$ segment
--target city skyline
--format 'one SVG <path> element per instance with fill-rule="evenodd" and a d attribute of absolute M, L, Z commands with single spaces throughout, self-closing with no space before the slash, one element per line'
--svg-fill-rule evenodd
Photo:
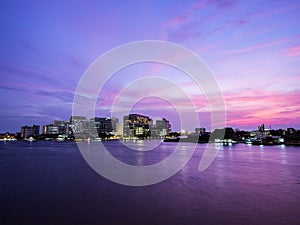
<path fill-rule="evenodd" d="M 115 127 L 118 125 L 122 125 L 122 132 L 126 131 L 123 125 L 128 123 L 129 116 L 134 116 L 146 118 L 150 121 L 149 126 L 150 124 L 152 128 L 156 128 L 165 125 L 161 125 L 161 121 L 166 121 L 169 127 L 168 131 L 176 133 L 190 133 L 213 132 L 213 130 L 209 130 L 205 127 L 196 126 L 189 130 L 185 129 L 177 130 L 171 129 L 173 123 L 167 119 L 169 118 L 162 117 L 158 117 L 152 118 L 146 115 L 139 114 L 133 113 L 125 115 L 121 118 L 115 117 L 97 117 L 99 116 L 89 118 L 85 116 L 72 115 L 69 119 L 65 118 L 61 120 L 53 120 L 52 123 L 44 124 L 37 123 L 29 124 L 23 124 L 20 128 L 22 134 L 22 129 L 25 127 L 33 128 L 38 127 L 38 132 L 41 132 L 41 134 L 47 134 L 46 129 L 50 128 L 50 134 L 52 131 L 52 127 L 57 127 L 64 126 L 75 125 L 77 122 L 74 123 L 75 119 L 80 121 L 81 124 L 83 120 L 87 125 L 86 129 L 89 129 L 91 125 L 94 126 L 96 121 L 95 120 L 103 121 L 107 121 L 109 125 L 108 130 L 104 129 L 103 132 L 110 132 L 115 133 L 119 128 Z M 233 129 L 237 131 L 260 131 L 261 129 L 270 131 L 271 130 L 286 130 L 293 129 L 296 131 L 300 131 L 296 127 L 292 127 L 282 128 L 284 127 L 275 128 L 269 125 L 263 123 L 258 125 L 254 128 L 249 130 L 245 129 L 241 129 L 240 127 L 231 127 L 229 126 L 219 127 L 214 130 L 229 128 Z M 0 132 L 1 134 L 9 133 L 16 134 L 20 132 L 18 131 L 10 132 L 9 130 L 5 132 Z M 58 130 L 54 129 L 55 133 L 59 134 Z M 62 131 L 65 132 L 66 130 Z M 74 128 L 68 128 L 73 129 Z"/>
<path fill-rule="evenodd" d="M 154 120 L 146 115 L 136 114 L 123 115 L 123 123 L 116 117 L 106 118 L 108 117 L 98 117 L 88 118 L 84 116 L 71 116 L 69 120 L 58 121 L 56 120 L 51 124 L 43 125 L 41 134 L 40 131 L 40 125 L 22 126 L 21 131 L 14 134 L 10 133 L 1 134 L 0 141 L 10 141 L 23 140 L 28 141 L 41 140 L 50 141 L 54 140 L 59 141 L 73 141 L 77 142 L 86 141 L 89 143 L 91 141 L 114 140 L 131 141 L 161 139 L 165 142 L 174 142 L 211 143 L 230 145 L 240 143 L 258 145 L 288 145 L 299 146 L 299 137 L 300 131 L 293 128 L 281 129 L 274 129 L 265 127 L 265 124 L 261 124 L 255 130 L 247 131 L 236 128 L 228 127 L 217 128 L 208 132 L 205 127 L 195 127 L 193 132 L 189 130 L 176 131 L 172 130 L 172 126 L 169 120 L 164 118 Z"/>
<path fill-rule="evenodd" d="M 73 98 L 78 82 L 87 68 L 95 59 L 114 47 L 134 41 L 149 39 L 171 41 L 190 49 L 202 58 L 213 72 L 223 94 L 227 113 L 227 126 L 245 129 L 256 129 L 258 124 L 272 125 L 275 129 L 293 127 L 300 130 L 300 91 L 298 83 L 300 76 L 299 62 L 300 58 L 300 28 L 298 24 L 300 3 L 296 1 L 243 1 L 229 0 L 225 1 L 150 1 L 146 2 L 132 1 L 128 3 L 111 1 L 103 2 L 91 1 L 87 4 L 72 1 L 39 3 L 21 1 L 17 4 L 9 2 L 0 2 L 1 14 L 3 18 L 0 23 L 3 33 L 1 37 L 1 73 L 0 96 L 1 101 L 0 132 L 16 132 L 24 124 L 49 124 L 54 120 L 62 120 L 71 114 Z M 190 96 L 199 114 L 200 124 L 196 127 L 210 127 L 210 109 L 205 97 L 188 77 L 181 72 L 163 65 L 147 63 L 128 67 L 116 73 L 109 81 L 100 94 L 96 109 L 96 116 L 110 117 L 111 107 L 122 88 L 138 78 L 160 75 L 179 84 Z M 161 99 L 150 97 L 135 104 L 132 113 L 146 114 L 153 118 L 159 116 L 169 118 L 175 131 L 180 129 L 179 117 L 169 103 Z M 188 114 L 189 109 L 178 95 L 177 107 L 183 107 Z M 140 91 L 148 91 L 143 87 L 131 91 L 131 96 Z M 125 100 L 130 101 L 130 96 L 125 96 Z M 193 130 L 193 123 L 189 129 Z"/>

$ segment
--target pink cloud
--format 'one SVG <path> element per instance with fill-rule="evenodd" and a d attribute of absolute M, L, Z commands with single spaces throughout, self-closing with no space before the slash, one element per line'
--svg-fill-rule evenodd
<path fill-rule="evenodd" d="M 297 40 L 299 39 L 300 35 L 295 35 L 291 36 L 283 38 L 279 38 L 279 39 L 268 42 L 263 43 L 251 46 L 244 48 L 232 50 L 226 51 L 225 54 L 235 54 L 248 52 L 253 51 L 259 49 L 267 48 L 273 46 L 280 44 L 287 43 L 292 41 Z M 299 46 L 296 46 L 298 49 L 293 50 L 296 51 L 296 50 L 299 52 Z"/>
<path fill-rule="evenodd" d="M 201 0 L 192 5 L 188 7 L 180 14 L 174 17 L 162 24 L 163 34 L 164 39 L 170 39 L 176 41 L 182 42 L 191 39 L 203 36 L 204 33 L 201 31 L 199 31 L 199 24 L 197 24 L 197 20 L 195 17 L 199 11 L 205 7 L 212 7 L 220 9 L 225 10 L 234 6 L 238 1 L 236 0 L 219 1 L 211 0 L 212 1 L 205 0 Z M 214 28 L 207 32 L 206 31 L 207 35 L 221 30 L 218 26 L 217 28 Z M 210 15 L 211 16 L 205 19 L 205 23 L 209 23 L 209 21 L 214 17 Z M 242 20 L 239 22 L 243 22 Z"/>
<path fill-rule="evenodd" d="M 287 50 L 287 55 L 291 57 L 298 56 L 300 56 L 300 45 L 292 47 Z"/>
<path fill-rule="evenodd" d="M 196 10 L 204 8 L 207 4 L 208 1 L 204 0 L 201 0 L 197 2 L 192 6 L 193 11 L 194 10 Z"/>
<path fill-rule="evenodd" d="M 298 90 L 287 92 L 283 92 L 262 90 L 253 92 L 249 91 L 245 91 L 244 93 L 225 93 L 225 102 L 227 106 L 228 115 L 227 113 L 228 124 L 232 126 L 255 126 L 260 123 L 272 124 L 274 125 L 278 124 L 283 125 L 298 125 L 299 127 L 300 121 L 300 90 Z"/>
<path fill-rule="evenodd" d="M 243 25 L 249 23 L 249 21 L 245 19 L 241 18 L 238 19 L 231 22 L 234 24 L 239 25 Z"/>
<path fill-rule="evenodd" d="M 183 14 L 179 15 L 171 19 L 164 24 L 166 26 L 179 26 L 184 23 L 188 21 L 190 17 L 188 14 Z"/>
<path fill-rule="evenodd" d="M 193 11 L 195 11 L 202 8 L 206 5 L 206 1 L 198 1 L 200 2 L 196 2 L 195 4 L 188 8 L 182 13 L 181 14 L 174 17 L 163 24 L 164 27 L 168 27 L 169 26 L 173 27 L 177 27 L 181 26 L 186 23 L 190 20 L 191 20 L 192 15 Z"/>
<path fill-rule="evenodd" d="M 244 48 L 228 51 L 226 51 L 226 54 L 232 54 L 243 53 L 253 51 L 259 49 L 265 48 L 276 45 L 277 44 L 281 42 L 279 41 L 273 41 L 275 42 L 271 42 L 259 44 Z"/>
<path fill-rule="evenodd" d="M 272 91 L 265 89 L 248 89 L 232 92 L 224 92 L 224 101 L 226 106 L 227 116 L 227 124 L 236 128 L 256 128 L 258 124 L 264 123 L 268 125 L 271 124 L 278 127 L 287 127 L 289 126 L 300 127 L 300 90 L 288 91 Z M 138 112 L 143 113 L 155 111 L 158 115 L 160 114 L 168 117 L 168 112 L 173 110 L 178 107 L 188 113 L 195 109 L 191 106 L 195 106 L 200 119 L 201 124 L 205 124 L 205 126 L 209 127 L 211 117 L 203 116 L 204 115 L 210 115 L 211 111 L 209 103 L 203 94 L 191 95 L 191 101 L 187 101 L 179 96 L 173 106 L 167 101 L 153 97 L 146 98 L 136 103 L 134 107 L 135 111 Z M 118 91 L 114 91 L 110 90 L 102 96 L 105 96 L 99 104 L 102 109 L 111 110 L 111 104 L 117 95 Z M 115 104 L 120 104 L 121 110 L 122 108 L 123 101 L 129 101 L 141 90 L 134 89 L 128 93 L 130 95 L 121 102 L 115 102 Z M 188 82 L 181 85 L 188 90 L 193 88 L 194 84 Z M 175 125 L 178 121 L 175 120 L 171 122 Z"/>

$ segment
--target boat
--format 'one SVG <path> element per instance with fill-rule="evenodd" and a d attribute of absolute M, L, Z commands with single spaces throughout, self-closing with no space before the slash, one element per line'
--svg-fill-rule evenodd
<path fill-rule="evenodd" d="M 32 142 L 36 140 L 32 137 L 28 137 L 30 138 L 26 138 L 23 140 L 30 142 Z"/>
<path fill-rule="evenodd" d="M 180 140 L 180 138 L 178 137 L 169 137 L 171 138 L 167 138 L 163 139 L 163 142 L 179 142 Z"/>
<path fill-rule="evenodd" d="M 259 137 L 252 141 L 252 145 L 267 145 L 265 146 L 279 145 L 284 144 L 284 139 L 278 136 L 263 136 Z"/>
<path fill-rule="evenodd" d="M 6 142 L 9 141 L 15 141 L 18 139 L 14 138 L 1 138 L 0 141 Z"/>
<path fill-rule="evenodd" d="M 58 137 L 54 140 L 59 141 L 66 141 L 67 139 L 67 135 L 58 135 Z"/>
<path fill-rule="evenodd" d="M 214 142 L 214 144 L 219 145 L 230 145 L 237 144 L 237 141 L 232 139 L 215 139 Z"/>

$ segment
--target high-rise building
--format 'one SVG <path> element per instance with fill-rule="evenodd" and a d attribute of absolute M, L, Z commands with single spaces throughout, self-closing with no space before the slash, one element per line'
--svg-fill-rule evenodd
<path fill-rule="evenodd" d="M 169 134 L 170 131 L 171 133 L 171 125 L 169 121 L 165 118 L 162 118 L 162 120 L 156 120 L 156 128 L 158 132 L 161 137 Z"/>
<path fill-rule="evenodd" d="M 138 114 L 131 114 L 124 116 L 123 121 L 124 119 L 123 128 L 123 135 L 126 136 L 133 136 L 142 138 L 147 137 L 149 137 L 151 133 L 150 131 L 150 127 L 152 124 L 152 120 L 150 117 Z"/>
<path fill-rule="evenodd" d="M 71 130 L 70 122 L 68 121 L 62 121 L 56 120 L 52 123 L 54 124 L 44 125 L 42 129 L 42 133 L 45 135 L 54 135 L 58 134 L 63 135 L 71 135 L 72 131 Z"/>
<path fill-rule="evenodd" d="M 97 131 L 97 133 L 112 133 L 115 129 L 116 131 L 116 124 L 118 121 L 118 119 L 114 117 L 113 118 L 95 117 L 90 119 L 90 131 L 93 132 Z"/>
<path fill-rule="evenodd" d="M 61 134 L 70 135 L 72 133 L 70 123 L 69 121 L 65 121 L 55 120 L 53 123 L 53 125 L 58 126 L 58 133 Z"/>
<path fill-rule="evenodd" d="M 47 125 L 44 125 L 42 129 L 42 133 L 46 135 L 60 134 L 59 133 L 59 126 L 51 124 Z"/>
<path fill-rule="evenodd" d="M 206 128 L 202 127 L 198 128 L 195 128 L 195 133 L 198 134 L 205 134 L 206 132 Z"/>
<path fill-rule="evenodd" d="M 84 116 L 71 116 L 70 121 L 71 127 L 74 134 L 80 134 L 85 132 L 89 130 L 88 129 L 89 125 L 86 117 Z"/>
<path fill-rule="evenodd" d="M 117 124 L 119 123 L 119 119 L 115 117 L 112 117 L 111 120 L 112 128 L 113 132 L 116 132 L 117 130 Z"/>
<path fill-rule="evenodd" d="M 40 130 L 40 126 L 38 125 L 34 125 L 32 126 L 22 126 L 21 129 L 21 138 L 26 138 L 39 135 Z"/>
<path fill-rule="evenodd" d="M 116 130 L 115 134 L 121 136 L 123 136 L 123 123 L 119 123 L 119 121 L 116 125 Z"/>
<path fill-rule="evenodd" d="M 133 136 L 133 132 L 132 134 L 130 128 L 129 123 L 130 125 L 129 115 L 125 115 L 123 118 L 123 136 Z"/>

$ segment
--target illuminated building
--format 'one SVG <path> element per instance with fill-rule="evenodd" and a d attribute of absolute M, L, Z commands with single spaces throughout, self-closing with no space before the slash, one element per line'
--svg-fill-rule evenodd
<path fill-rule="evenodd" d="M 164 136 L 168 135 L 171 130 L 171 125 L 167 119 L 166 118 L 162 118 L 162 120 L 156 120 L 156 129 L 161 137 Z"/>
<path fill-rule="evenodd" d="M 59 134 L 59 126 L 51 124 L 43 126 L 42 130 L 42 134 L 48 135 L 55 134 Z"/>
<path fill-rule="evenodd" d="M 21 129 L 21 138 L 26 138 L 35 136 L 39 135 L 40 127 L 39 125 L 34 125 L 32 126 L 22 126 Z"/>
<path fill-rule="evenodd" d="M 132 136 L 141 138 L 148 137 L 149 137 L 151 133 L 150 130 L 150 126 L 152 126 L 152 120 L 150 117 L 138 114 L 131 114 L 124 116 L 123 131 L 123 135 L 126 136 Z"/>
<path fill-rule="evenodd" d="M 84 116 L 71 116 L 70 121 L 72 130 L 74 134 L 83 133 L 88 130 L 88 122 L 86 117 Z"/>

